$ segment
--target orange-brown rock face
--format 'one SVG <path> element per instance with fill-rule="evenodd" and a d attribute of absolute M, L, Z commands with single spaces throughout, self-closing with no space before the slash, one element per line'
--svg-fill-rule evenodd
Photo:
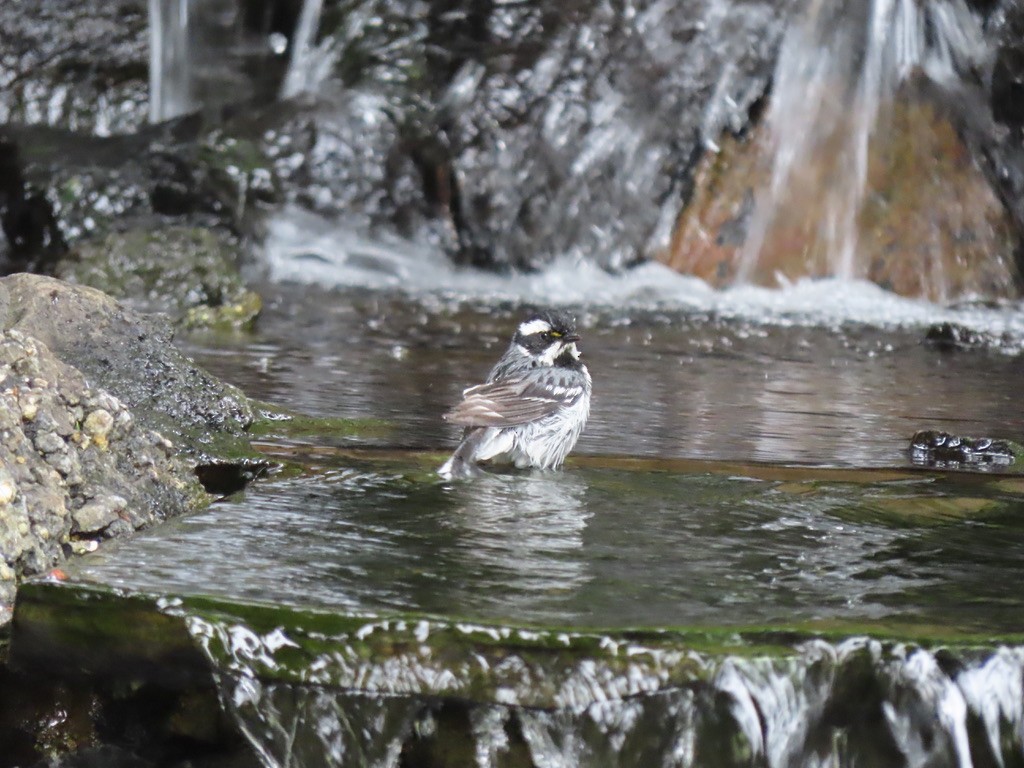
<path fill-rule="evenodd" d="M 802 277 L 839 276 L 868 279 L 896 293 L 942 301 L 970 295 L 1001 299 L 1019 294 L 1019 278 L 1013 255 L 1019 244 L 1008 215 L 949 120 L 927 101 L 910 99 L 893 104 L 875 127 L 867 146 L 866 182 L 862 191 L 856 175 L 850 173 L 854 116 L 840 122 L 830 135 L 818 138 L 773 194 L 767 132 L 763 124 L 748 139 L 724 138 L 719 153 L 707 152 L 697 169 L 692 197 L 680 216 L 673 239 L 661 260 L 679 271 L 699 276 L 718 287 L 746 281 L 770 286 Z M 846 227 L 853 236 L 843 240 L 836 233 Z"/>

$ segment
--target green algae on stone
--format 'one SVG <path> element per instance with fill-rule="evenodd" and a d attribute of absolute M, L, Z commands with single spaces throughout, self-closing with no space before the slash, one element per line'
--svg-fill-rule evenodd
<path fill-rule="evenodd" d="M 112 232 L 98 239 L 80 242 L 58 268 L 58 277 L 101 290 L 118 298 L 132 300 L 147 310 L 165 312 L 177 324 L 190 328 L 213 328 L 244 329 L 250 327 L 262 308 L 261 297 L 246 288 L 239 272 L 240 255 L 234 242 L 227 236 L 213 230 L 196 227 L 170 226 L 156 229 L 135 229 L 124 232 Z"/>
<path fill-rule="evenodd" d="M 382 419 L 372 418 L 361 419 L 330 417 L 316 417 L 296 412 L 279 405 L 262 402 L 257 404 L 255 419 L 248 432 L 255 437 L 277 437 L 281 438 L 314 437 L 330 440 L 335 438 L 370 437 L 379 437 L 391 434 L 396 429 L 395 425 Z"/>

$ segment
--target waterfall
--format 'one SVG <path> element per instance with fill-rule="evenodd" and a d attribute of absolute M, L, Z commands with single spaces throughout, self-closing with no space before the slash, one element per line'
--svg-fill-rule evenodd
<path fill-rule="evenodd" d="M 281 90 L 282 98 L 294 97 L 300 93 L 314 89 L 324 76 L 325 55 L 319 55 L 314 45 L 322 10 L 323 0 L 304 0 L 295 31 L 290 46 L 290 59 L 288 69 Z"/>
<path fill-rule="evenodd" d="M 836 644 L 813 639 L 778 657 L 706 656 L 683 649 L 655 651 L 636 641 L 602 640 L 601 647 L 612 652 L 612 663 L 592 658 L 546 667 L 535 655 L 510 652 L 492 658 L 482 645 L 471 658 L 435 657 L 425 643 L 440 627 L 428 621 L 369 624 L 354 635 L 365 639 L 389 626 L 399 632 L 392 656 L 374 661 L 363 651 L 342 644 L 311 655 L 279 627 L 261 635 L 242 625 L 223 625 L 190 616 L 188 626 L 217 671 L 222 704 L 265 767 L 355 764 L 397 768 L 403 755 L 462 754 L 465 766 L 618 766 L 763 765 L 767 768 L 881 766 L 957 766 L 1016 764 L 1024 752 L 1024 711 L 1021 704 L 1024 649 L 936 650 L 856 636 Z M 282 670 L 297 661 L 297 681 L 285 681 Z M 459 625 L 461 632 L 517 633 Z M 519 631 L 517 639 L 528 643 L 544 633 Z M 621 650 L 627 660 L 613 661 Z"/>
<path fill-rule="evenodd" d="M 263 65 L 281 46 L 277 39 L 281 35 L 269 35 L 246 26 L 244 3 L 239 0 L 149 0 L 150 52 L 150 122 L 159 122 L 198 110 L 240 102 L 263 90 L 262 79 L 274 77 L 271 69 Z M 316 6 L 318 16 L 321 0 L 307 0 L 306 6 Z M 311 22 L 315 32 L 316 18 Z"/>
<path fill-rule="evenodd" d="M 852 279 L 868 277 L 867 257 L 861 252 L 862 218 L 871 189 L 869 158 L 882 128 L 894 123 L 894 105 L 911 103 L 906 93 L 925 83 L 940 93 L 957 94 L 963 84 L 983 80 L 990 56 L 978 20 L 962 0 L 874 0 L 863 4 L 846 0 L 810 0 L 802 17 L 787 30 L 776 69 L 773 94 L 766 120 L 766 151 L 771 163 L 767 181 L 758 192 L 736 269 L 737 281 L 776 282 L 771 251 L 802 249 L 804 274 Z M 926 292 L 941 300 L 950 297 L 937 244 L 919 271 L 928 270 Z"/>
<path fill-rule="evenodd" d="M 149 74 L 150 90 L 149 120 L 155 123 L 186 113 L 194 107 L 191 89 L 192 80 L 189 29 L 191 0 L 149 0 L 150 60 Z"/>

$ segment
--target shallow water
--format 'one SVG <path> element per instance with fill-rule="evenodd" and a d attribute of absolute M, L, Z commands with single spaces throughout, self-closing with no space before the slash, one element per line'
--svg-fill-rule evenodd
<path fill-rule="evenodd" d="M 144 589 L 376 612 L 398 611 L 501 621 L 601 627 L 886 622 L 941 625 L 963 631 L 1017 632 L 1024 598 L 1005 587 L 1024 578 L 1024 528 L 1017 482 L 1005 474 L 970 475 L 913 472 L 905 447 L 912 432 L 924 428 L 1014 438 L 1022 429 L 1012 401 L 1022 362 L 1000 351 L 943 352 L 923 342 L 924 328 L 763 324 L 682 310 L 582 311 L 583 348 L 596 382 L 592 420 L 569 467 L 559 473 L 494 475 L 475 482 L 442 483 L 430 472 L 458 437 L 439 417 L 463 388 L 485 374 L 523 310 L 512 305 L 280 285 L 254 336 L 191 338 L 188 349 L 204 365 L 253 395 L 317 416 L 383 419 L 389 426 L 368 438 L 316 435 L 300 439 L 267 437 L 267 450 L 307 467 L 302 476 L 266 481 L 196 517 L 177 521 L 85 562 L 88 578 Z"/>
<path fill-rule="evenodd" d="M 1024 579 L 1024 506 L 1012 487 L 923 477 L 913 479 L 866 475 L 835 479 L 806 473 L 803 479 L 746 477 L 726 472 L 651 472 L 582 466 L 559 473 L 497 475 L 472 482 L 440 483 L 412 466 L 348 460 L 351 466 L 258 486 L 197 516 L 169 523 L 118 548 L 113 546 L 86 560 L 79 573 L 87 579 L 159 594 L 206 594 L 302 607 L 324 607 L 364 613 L 420 613 L 485 621 L 615 628 L 638 626 L 704 626 L 886 621 L 890 624 L 943 625 L 949 631 L 1008 633 L 1023 630 L 1024 594 L 1005 588 Z"/>
<path fill-rule="evenodd" d="M 894 765 L 1009 764 L 1020 756 L 1020 647 L 1024 610 L 1024 483 L 1017 466 L 970 474 L 912 467 L 906 449 L 911 433 L 926 428 L 1013 439 L 1023 431 L 1016 403 L 1021 315 L 1016 307 L 946 309 L 882 298 L 875 323 L 858 321 L 879 295 L 858 285 L 830 303 L 827 285 L 799 286 L 772 299 L 758 291 L 686 301 L 577 306 L 596 391 L 591 423 L 563 472 L 494 474 L 470 481 L 444 482 L 433 471 L 459 438 L 439 417 L 465 387 L 485 375 L 534 292 L 499 297 L 456 290 L 404 294 L 378 289 L 269 285 L 267 308 L 254 335 L 190 337 L 183 344 L 202 364 L 256 396 L 315 416 L 378 420 L 384 424 L 361 436 L 338 432 L 261 436 L 261 447 L 289 467 L 197 515 L 171 521 L 78 561 L 56 593 L 93 581 L 114 589 L 111 626 L 117 635 L 120 590 L 155 595 L 154 609 L 185 623 L 189 637 L 211 663 L 222 706 L 264 765 L 416 764 L 411 755 L 461 744 L 468 756 L 457 764 L 499 765 L 516 753 L 522 765 Z M 925 342 L 926 325 L 951 318 L 1009 339 L 1000 349 L 945 352 Z M 87 586 L 80 600 L 97 611 Z"/>
<path fill-rule="evenodd" d="M 1024 431 L 1016 393 L 1024 368 L 1021 357 L 998 350 L 944 353 L 924 341 L 926 325 L 872 327 L 861 323 L 795 322 L 783 313 L 756 323 L 741 317 L 723 318 L 720 310 L 634 308 L 577 310 L 583 329 L 582 349 L 596 383 L 591 420 L 576 450 L 587 453 L 866 467 L 906 466 L 908 440 L 918 429 L 938 429 L 958 434 L 1019 439 Z M 459 432 L 444 425 L 440 415 L 457 400 L 462 388 L 480 381 L 503 350 L 523 310 L 509 301 L 453 299 L 353 289 L 332 291 L 309 286 L 285 285 L 268 288 L 269 304 L 254 336 L 191 338 L 184 346 L 202 365 L 251 394 L 312 415 L 385 419 L 396 427 L 384 441 L 389 446 L 442 450 L 453 446 Z M 1012 325 L 1017 314 L 990 312 L 989 327 L 999 318 Z M 922 309 L 922 318 L 942 319 L 946 312 Z M 729 308 L 736 313 L 747 311 L 751 303 L 736 301 Z"/>

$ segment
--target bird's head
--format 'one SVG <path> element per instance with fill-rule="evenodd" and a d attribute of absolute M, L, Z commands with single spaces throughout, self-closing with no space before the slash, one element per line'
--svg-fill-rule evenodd
<path fill-rule="evenodd" d="M 513 345 L 519 348 L 522 353 L 541 365 L 551 366 L 563 362 L 577 362 L 580 358 L 580 352 L 575 344 L 581 339 L 577 332 L 574 318 L 564 312 L 552 311 L 544 311 L 531 315 L 521 322 L 513 338 Z"/>

